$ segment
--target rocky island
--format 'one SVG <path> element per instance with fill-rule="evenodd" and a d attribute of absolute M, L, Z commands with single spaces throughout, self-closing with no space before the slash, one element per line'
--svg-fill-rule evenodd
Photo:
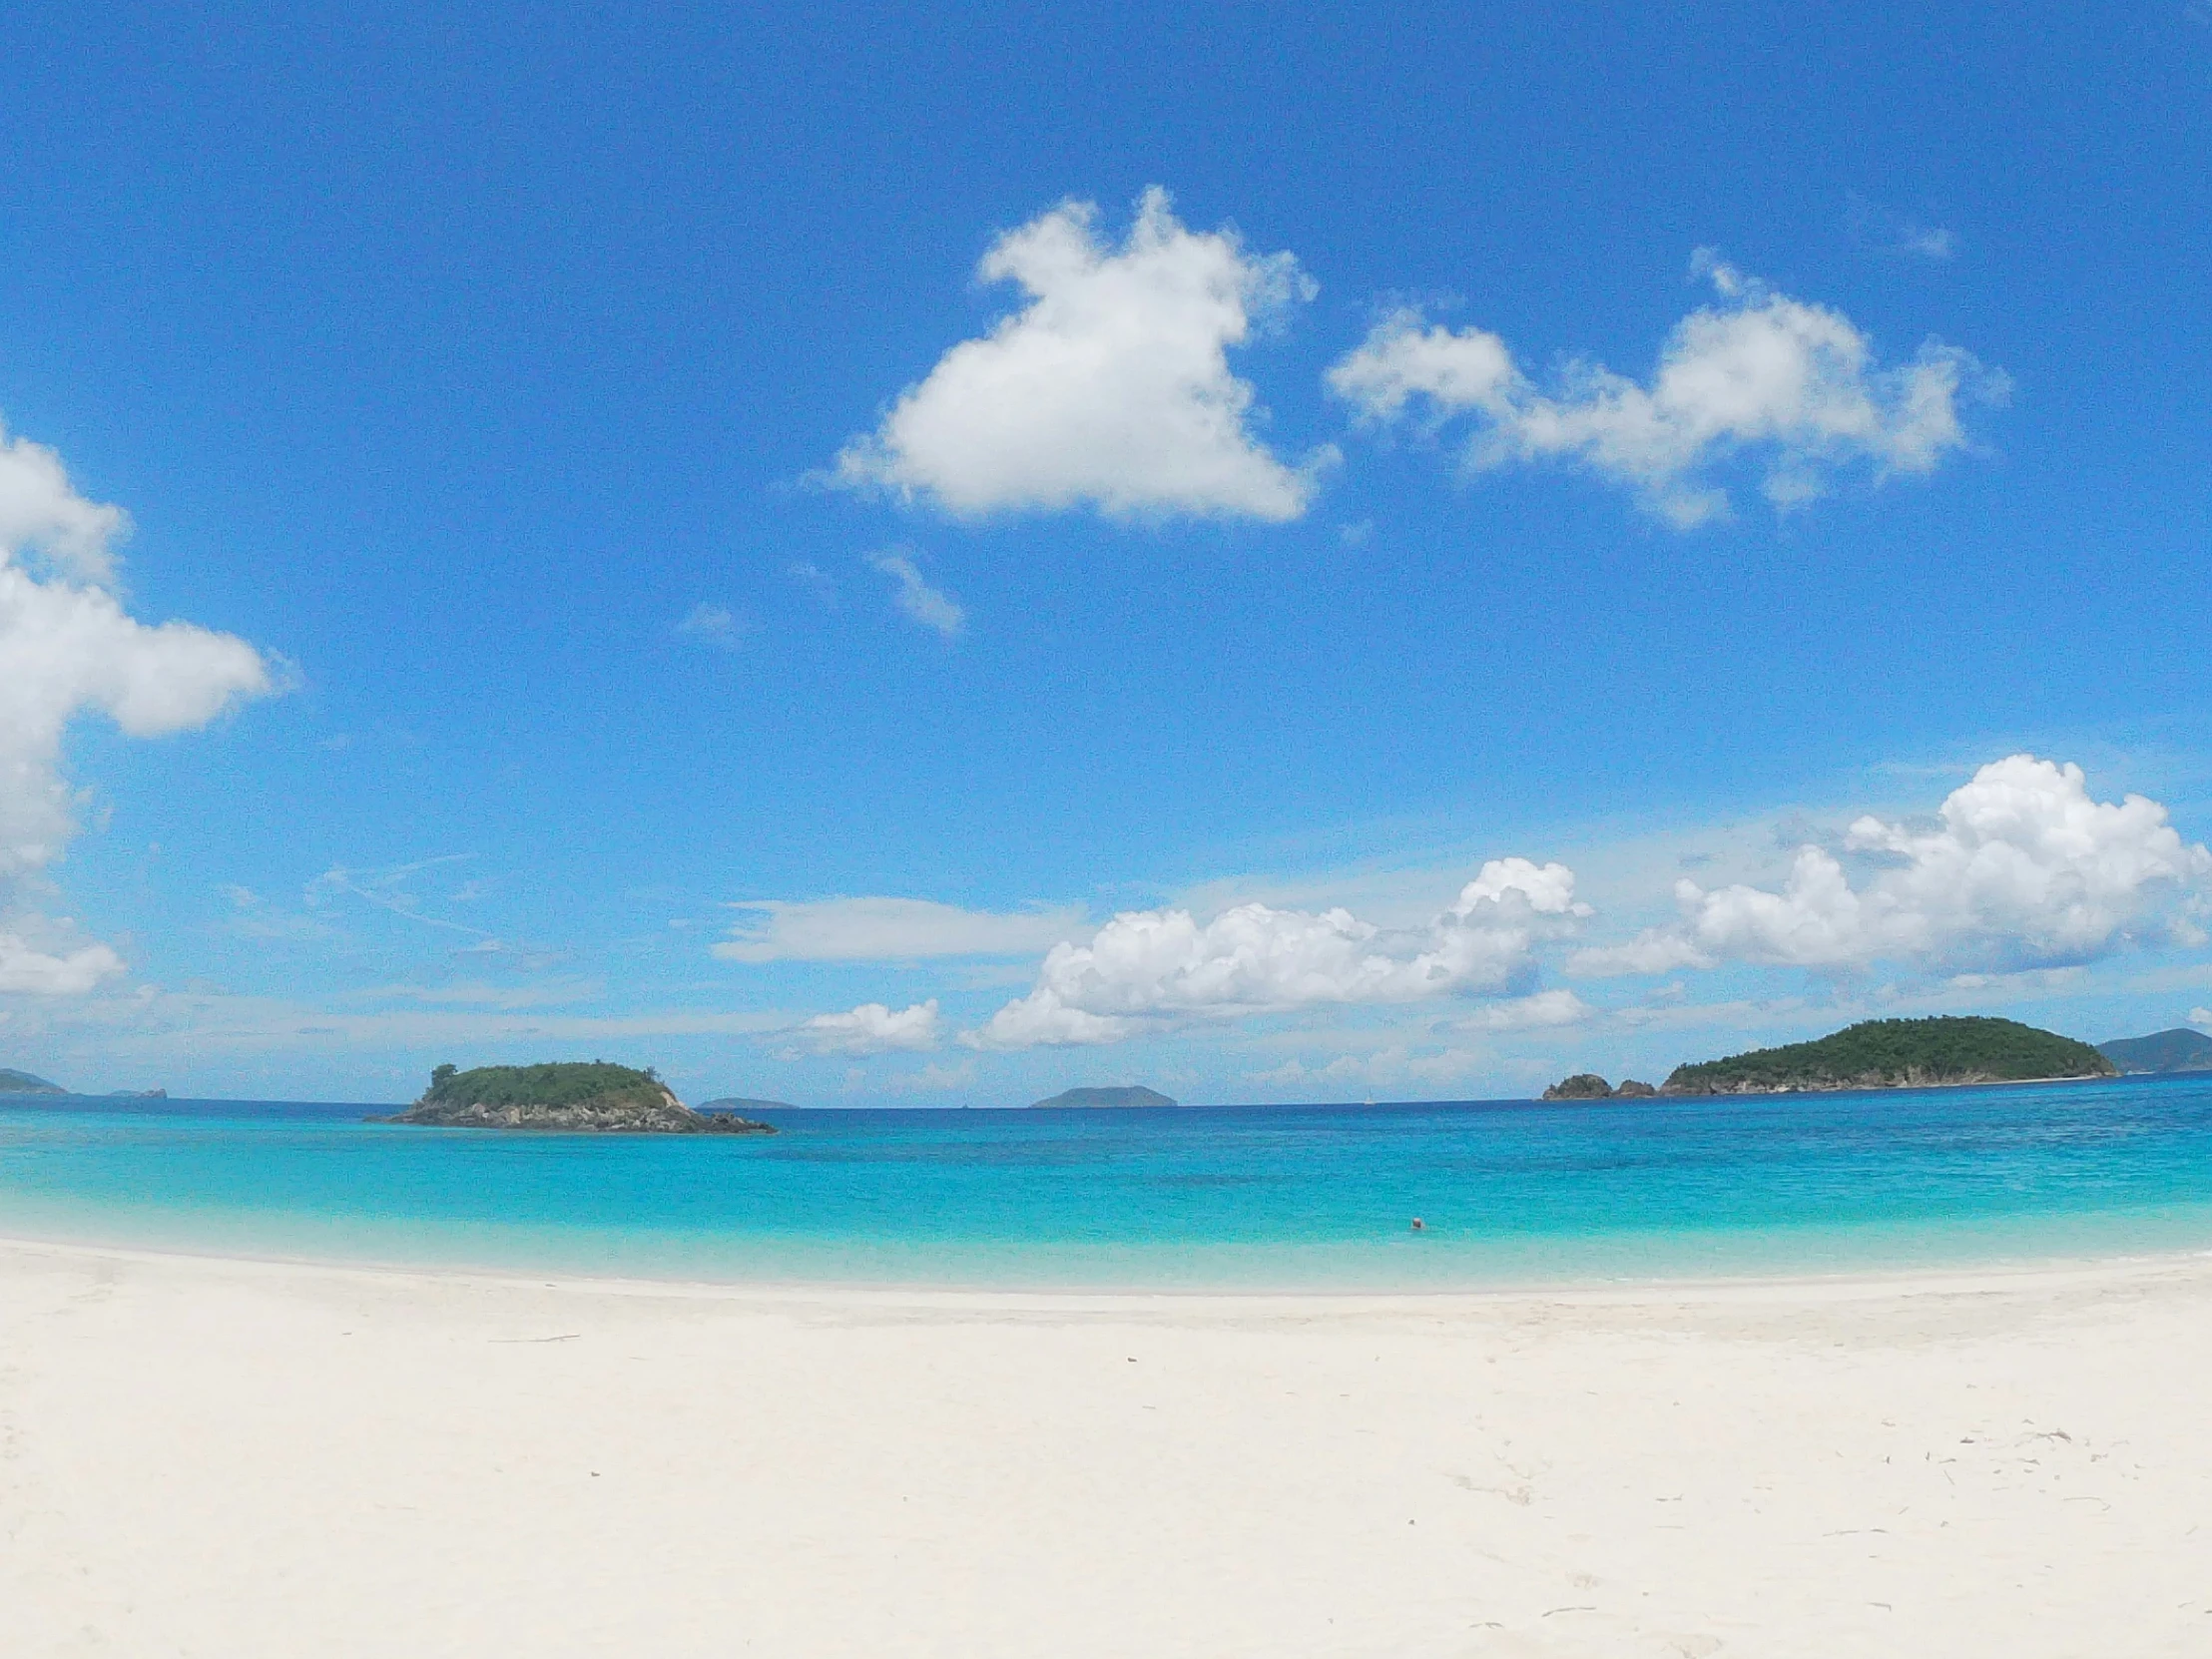
<path fill-rule="evenodd" d="M 732 1114 L 698 1112 L 683 1104 L 651 1068 L 640 1070 L 600 1061 L 513 1066 L 490 1066 L 461 1071 L 449 1064 L 435 1068 L 428 1091 L 405 1112 L 368 1121 L 424 1126 L 618 1133 L 777 1133 L 773 1126 Z"/>
<path fill-rule="evenodd" d="M 1609 1084 L 1605 1078 L 1593 1073 L 1578 1073 L 1546 1088 L 1540 1099 L 1547 1101 L 1573 1101 L 1654 1097 L 1659 1092 L 1653 1085 L 1633 1078 L 1625 1079 L 1617 1088 Z"/>
<path fill-rule="evenodd" d="M 1072 1087 L 1055 1096 L 1032 1103 L 1032 1109 L 1067 1108 L 1173 1107 L 1179 1104 L 1176 1100 L 1149 1088 L 1140 1086 L 1116 1087 Z"/>

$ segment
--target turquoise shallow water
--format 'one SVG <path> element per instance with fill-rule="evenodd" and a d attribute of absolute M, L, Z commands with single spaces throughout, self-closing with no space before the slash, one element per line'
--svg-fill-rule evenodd
<path fill-rule="evenodd" d="M 1438 1288 L 1715 1275 L 1807 1274 L 2212 1248 L 2212 1076 L 2100 1083 L 1563 1107 L 1517 1103 L 1101 1111 L 797 1111 L 779 1115 L 777 1138 L 595 1137 L 413 1129 L 359 1122 L 365 1106 L 58 1100 L 0 1106 L 0 1235 L 271 1256 L 718 1280 L 1086 1287 Z"/>

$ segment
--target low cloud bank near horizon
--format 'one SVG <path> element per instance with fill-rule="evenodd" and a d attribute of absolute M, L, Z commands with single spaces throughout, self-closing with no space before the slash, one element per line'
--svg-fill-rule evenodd
<path fill-rule="evenodd" d="M 1809 842 L 1796 848 L 1788 876 L 1778 889 L 1739 883 L 1711 890 L 1684 878 L 1674 889 L 1684 919 L 1621 944 L 1577 951 L 1568 970 L 1593 977 L 1711 966 L 1723 961 L 1820 969 L 1860 969 L 1887 960 L 1936 971 L 2006 973 L 2091 962 L 2130 945 L 2203 944 L 2212 850 L 2183 840 L 2160 804 L 2132 794 L 2115 804 L 2092 800 L 2082 769 L 2020 754 L 1984 766 L 1944 800 L 1932 827 L 1920 828 L 1865 815 L 1853 821 L 1836 849 Z M 1869 870 L 1854 886 L 1845 858 Z"/>
<path fill-rule="evenodd" d="M 1117 914 L 1088 944 L 1058 943 L 1046 957 L 1035 988 L 959 1039 L 969 1046 L 988 1049 L 1109 1043 L 1147 1030 L 1331 1003 L 1402 1003 L 1452 994 L 1505 994 L 1523 988 L 1534 967 L 1537 940 L 1570 927 L 1589 910 L 1573 897 L 1573 874 L 1564 866 L 1506 857 L 1492 860 L 1426 928 L 1390 933 L 1338 907 L 1318 913 L 1241 904 L 1202 924 L 1186 909 L 1139 911 Z"/>
<path fill-rule="evenodd" d="M 938 1002 L 933 998 L 896 1011 L 881 1003 L 861 1004 L 845 1012 L 817 1015 L 802 1023 L 794 1034 L 804 1049 L 819 1055 L 862 1056 L 887 1053 L 927 1051 L 938 1047 L 941 1035 Z"/>
<path fill-rule="evenodd" d="M 981 1052 L 1114 1044 L 1333 1006 L 1385 1008 L 1461 998 L 1478 1006 L 1436 1028 L 1494 1037 L 1638 1016 L 1636 1005 L 1595 1006 L 1563 986 L 1542 987 L 1547 965 L 1582 980 L 1675 975 L 1650 995 L 1677 1022 L 1688 975 L 1730 967 L 1860 976 L 1886 966 L 1924 977 L 1930 993 L 2064 973 L 2124 951 L 2204 945 L 2212 912 L 2212 850 L 2183 838 L 2160 804 L 2138 795 L 2098 802 L 2080 768 L 2021 753 L 1982 766 L 1925 821 L 1860 814 L 1830 837 L 1800 840 L 1777 881 L 1673 882 L 1677 920 L 1610 940 L 1587 938 L 1603 918 L 1576 894 L 1576 874 L 1566 863 L 1492 858 L 1427 925 L 1386 929 L 1344 908 L 1231 903 L 1212 915 L 1179 906 L 1121 912 L 1083 936 L 1053 936 L 1030 989 L 956 1037 Z M 734 960 L 850 960 L 1013 953 L 1064 923 L 1056 914 L 1000 915 L 911 900 L 843 899 L 808 905 L 749 905 L 761 919 L 715 950 Z"/>

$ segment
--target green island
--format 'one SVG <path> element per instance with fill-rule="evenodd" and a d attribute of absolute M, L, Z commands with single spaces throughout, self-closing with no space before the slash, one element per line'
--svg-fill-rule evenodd
<path fill-rule="evenodd" d="M 597 1060 L 517 1066 L 486 1066 L 463 1071 L 450 1064 L 437 1066 L 425 1094 L 404 1112 L 368 1121 L 420 1126 L 614 1133 L 777 1133 L 772 1125 L 727 1113 L 697 1111 L 683 1104 L 650 1067 L 641 1070 Z"/>
<path fill-rule="evenodd" d="M 1144 1086 L 1123 1086 L 1109 1087 L 1086 1086 L 1069 1088 L 1054 1096 L 1033 1102 L 1031 1109 L 1148 1107 L 1153 1108 L 1176 1107 L 1179 1103 L 1174 1099 Z"/>
<path fill-rule="evenodd" d="M 51 1095 L 65 1095 L 68 1091 L 58 1085 L 29 1073 L 9 1068 L 0 1068 L 0 1093 Z"/>
<path fill-rule="evenodd" d="M 1629 1078 L 1615 1088 L 1597 1073 L 1579 1072 L 1549 1086 L 1540 1097 L 1546 1101 L 1593 1101 L 1651 1097 L 1839 1091 L 2113 1077 L 2123 1069 L 2105 1050 L 2010 1020 L 1979 1015 L 1868 1020 L 1816 1040 L 1677 1066 L 1659 1088 Z"/>
<path fill-rule="evenodd" d="M 1926 1087 L 1996 1082 L 2111 1077 L 2118 1073 L 2113 1063 L 2088 1044 L 2006 1019 L 1977 1016 L 1937 1016 L 1864 1021 L 1821 1039 L 1677 1067 L 1660 1089 L 1670 1096 Z"/>

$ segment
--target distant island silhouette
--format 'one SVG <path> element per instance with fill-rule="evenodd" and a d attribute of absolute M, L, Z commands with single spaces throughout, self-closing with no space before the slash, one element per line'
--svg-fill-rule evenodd
<path fill-rule="evenodd" d="M 2124 1074 L 2158 1074 L 2212 1070 L 2212 1035 L 2182 1026 L 2135 1038 L 2115 1039 L 2094 1046 Z"/>
<path fill-rule="evenodd" d="M 1031 1109 L 1062 1108 L 1173 1107 L 1180 1104 L 1174 1099 L 1144 1086 L 1095 1087 L 1095 1086 L 1071 1087 L 1054 1096 L 1031 1103 Z"/>

